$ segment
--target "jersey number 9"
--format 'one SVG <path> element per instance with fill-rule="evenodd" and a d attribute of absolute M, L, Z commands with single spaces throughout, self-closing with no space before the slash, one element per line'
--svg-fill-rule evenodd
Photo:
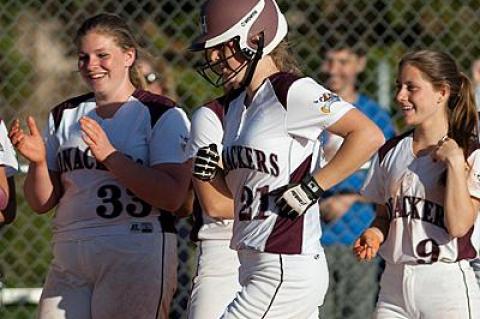
<path fill-rule="evenodd" d="M 417 244 L 416 250 L 417 256 L 422 258 L 424 259 L 417 259 L 417 263 L 420 264 L 428 264 L 432 263 L 437 262 L 439 258 L 440 250 L 438 243 L 433 239 L 424 239 Z"/>

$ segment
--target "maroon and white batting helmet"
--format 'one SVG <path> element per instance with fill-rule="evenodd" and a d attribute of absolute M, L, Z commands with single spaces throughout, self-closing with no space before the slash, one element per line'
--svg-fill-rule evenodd
<path fill-rule="evenodd" d="M 282 40 L 286 36 L 288 29 L 287 21 L 274 0 L 208 0 L 202 7 L 201 18 L 202 30 L 202 34 L 194 40 L 191 46 L 191 50 L 201 50 L 214 47 L 233 39 L 237 41 L 242 52 L 248 57 L 252 57 L 256 52 L 256 44 L 252 43 L 252 37 L 262 32 L 264 35 L 264 41 L 263 56 L 270 53 Z"/>

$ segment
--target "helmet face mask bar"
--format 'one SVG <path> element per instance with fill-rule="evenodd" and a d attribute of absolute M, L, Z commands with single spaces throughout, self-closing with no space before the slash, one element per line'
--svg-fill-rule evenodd
<path fill-rule="evenodd" d="M 249 65 L 248 59 L 236 68 L 237 69 L 232 69 L 228 61 L 233 58 L 240 56 L 245 57 L 245 55 L 240 49 L 235 39 L 233 39 L 236 48 L 234 52 L 228 56 L 225 56 L 223 47 L 228 44 L 224 43 L 220 44 L 213 48 L 204 49 L 204 56 L 205 62 L 198 65 L 196 67 L 197 72 L 206 80 L 211 84 L 216 87 L 221 87 L 238 75 L 243 69 Z M 215 61 L 210 60 L 208 55 L 208 51 L 216 48 L 219 51 L 220 59 Z M 223 69 L 228 68 L 232 73 L 226 78 L 224 78 Z"/>

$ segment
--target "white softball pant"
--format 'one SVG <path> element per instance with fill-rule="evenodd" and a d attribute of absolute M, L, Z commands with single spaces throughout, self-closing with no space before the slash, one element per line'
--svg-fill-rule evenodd
<path fill-rule="evenodd" d="M 234 299 L 236 294 L 241 288 L 239 281 L 239 269 L 240 265 L 237 252 L 229 248 L 230 240 L 203 240 L 198 243 L 197 252 L 197 273 L 193 280 L 192 289 L 188 307 L 188 319 L 214 319 L 219 318 L 229 303 Z"/>
<path fill-rule="evenodd" d="M 169 306 L 176 288 L 177 278 L 176 274 L 177 264 L 177 243 L 176 234 L 159 232 L 149 233 L 141 233 L 118 235 L 101 236 L 86 240 L 64 241 L 54 243 L 53 248 L 54 259 L 51 263 L 40 301 L 38 319 L 149 319 L 168 318 Z"/>
<path fill-rule="evenodd" d="M 473 270 L 468 261 L 462 261 L 454 263 L 446 263 L 440 262 L 424 265 L 411 265 L 387 264 L 380 283 L 380 293 L 374 318 L 379 319 L 471 319 L 480 318 L 480 289 L 477 283 Z"/>
<path fill-rule="evenodd" d="M 478 257 L 470 262 L 471 265 L 475 273 L 476 278 L 479 285 L 480 287 L 480 257 Z"/>
<path fill-rule="evenodd" d="M 227 308 L 221 317 L 223 319 L 258 319 L 318 319 L 318 307 L 323 304 L 328 285 L 328 270 L 324 253 L 316 255 L 293 255 L 264 253 L 246 250 L 240 250 L 239 255 L 241 265 L 240 270 L 240 282 L 243 288 Z"/>

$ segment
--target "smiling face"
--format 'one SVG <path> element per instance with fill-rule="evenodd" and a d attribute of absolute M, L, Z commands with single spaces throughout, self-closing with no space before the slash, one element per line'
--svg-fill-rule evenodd
<path fill-rule="evenodd" d="M 106 96 L 115 94 L 116 91 L 132 85 L 129 76 L 129 70 L 135 60 L 135 49 L 129 49 L 126 50 L 119 47 L 112 36 L 92 30 L 82 37 L 78 52 L 78 68 L 83 78 L 96 95 L 102 95 Z"/>
<path fill-rule="evenodd" d="M 404 64 L 401 69 L 397 81 L 397 86 L 396 101 L 404 117 L 406 124 L 414 126 L 446 116 L 446 103 L 448 100 L 449 93 L 447 88 L 436 89 L 423 73 L 416 67 L 408 64 Z"/>
<path fill-rule="evenodd" d="M 328 76 L 327 83 L 329 89 L 341 95 L 346 89 L 354 89 L 358 74 L 362 72 L 365 66 L 365 58 L 355 54 L 352 50 L 346 49 L 340 49 L 338 50 L 332 50 L 328 51 L 325 59 L 322 65 L 322 72 Z"/>

